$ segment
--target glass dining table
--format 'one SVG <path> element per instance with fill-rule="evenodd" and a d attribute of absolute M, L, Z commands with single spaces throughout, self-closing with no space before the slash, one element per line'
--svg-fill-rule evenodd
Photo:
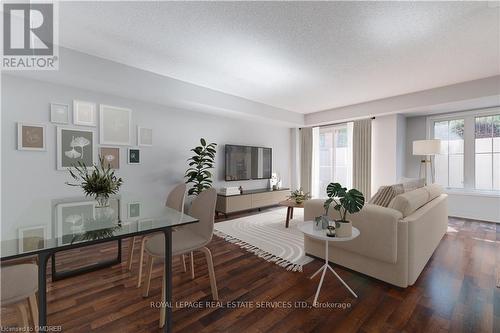
<path fill-rule="evenodd" d="M 198 219 L 173 209 L 163 206 L 154 213 L 153 217 L 137 219 L 129 218 L 124 220 L 109 207 L 95 208 L 95 202 L 87 201 L 88 213 L 85 213 L 85 202 L 78 205 L 70 203 L 63 203 L 53 210 L 57 216 L 62 217 L 57 224 L 56 230 L 53 234 L 37 241 L 35 245 L 20 238 L 0 240 L 0 261 L 5 262 L 14 259 L 36 256 L 38 260 L 38 291 L 39 325 L 42 331 L 47 325 L 47 315 L 46 272 L 48 260 L 55 257 L 58 252 L 110 242 L 118 242 L 120 252 L 122 239 L 154 233 L 163 232 L 165 236 L 165 279 L 166 323 L 164 327 L 164 332 L 172 332 L 172 307 L 167 305 L 172 304 L 172 234 L 173 228 L 193 223 L 198 223 Z M 62 205 L 66 210 L 59 208 Z M 121 258 L 121 252 L 117 255 Z M 79 207 L 76 211 L 74 207 Z"/>

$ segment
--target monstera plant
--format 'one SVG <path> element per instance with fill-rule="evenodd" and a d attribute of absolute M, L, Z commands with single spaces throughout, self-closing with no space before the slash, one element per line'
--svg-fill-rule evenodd
<path fill-rule="evenodd" d="M 351 223 L 347 218 L 347 214 L 354 214 L 358 212 L 363 208 L 365 201 L 363 194 L 359 191 L 355 189 L 348 190 L 339 183 L 331 183 L 327 186 L 327 190 L 328 199 L 324 202 L 325 215 L 327 215 L 332 203 L 334 203 L 333 207 L 339 214 L 340 219 L 336 220 L 337 236 L 342 237 L 349 237 L 352 233 L 352 227 Z"/>
<path fill-rule="evenodd" d="M 210 171 L 214 166 L 214 161 L 216 152 L 215 148 L 217 143 L 212 143 L 208 144 L 204 138 L 200 138 L 200 145 L 190 150 L 196 154 L 188 160 L 189 166 L 185 174 L 186 184 L 192 184 L 192 187 L 188 191 L 188 195 L 192 195 L 196 196 L 205 190 L 212 187 L 212 174 Z"/>

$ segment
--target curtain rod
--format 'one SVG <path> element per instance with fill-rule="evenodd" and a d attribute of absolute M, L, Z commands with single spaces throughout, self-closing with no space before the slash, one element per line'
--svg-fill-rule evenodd
<path fill-rule="evenodd" d="M 349 122 L 340 122 L 338 123 L 332 123 L 316 126 L 312 126 L 315 127 L 327 127 L 336 125 L 345 124 Z M 376 117 L 372 117 L 369 119 L 373 120 L 377 118 Z M 303 128 L 301 127 L 300 127 L 299 130 Z M 368 119 L 367 117 L 366 119 Z"/>

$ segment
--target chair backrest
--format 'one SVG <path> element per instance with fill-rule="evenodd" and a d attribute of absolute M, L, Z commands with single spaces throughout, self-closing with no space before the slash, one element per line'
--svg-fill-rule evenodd
<path fill-rule="evenodd" d="M 169 194 L 166 201 L 166 206 L 173 209 L 183 212 L 186 189 L 186 185 L 185 183 L 181 183 L 177 185 L 176 185 L 172 191 Z"/>
<path fill-rule="evenodd" d="M 211 188 L 206 190 L 201 193 L 193 200 L 190 212 L 190 215 L 200 220 L 199 222 L 194 224 L 188 225 L 186 226 L 198 234 L 206 239 L 208 243 L 212 238 L 214 226 L 214 219 L 216 202 L 217 194 L 215 188 Z"/>

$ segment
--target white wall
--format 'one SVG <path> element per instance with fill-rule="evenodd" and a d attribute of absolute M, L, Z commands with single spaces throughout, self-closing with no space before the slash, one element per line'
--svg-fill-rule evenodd
<path fill-rule="evenodd" d="M 71 86 L 113 95 L 124 96 L 132 96 L 135 100 L 158 104 L 180 109 L 204 112 L 220 115 L 251 119 L 259 119 L 268 123 L 273 122 L 287 127 L 304 126 L 304 115 L 253 101 L 161 75 L 66 48 L 60 46 L 59 51 L 60 65 L 58 71 L 20 71 L 12 72 L 13 75 L 36 79 L 53 83 Z"/>
<path fill-rule="evenodd" d="M 56 170 L 56 125 L 49 122 L 49 102 L 71 104 L 74 98 L 133 109 L 132 119 L 133 123 L 132 142 L 136 143 L 136 125 L 153 128 L 154 142 L 153 147 L 141 147 L 141 165 L 126 165 L 126 148 L 121 148 L 121 167 L 118 172 L 125 182 L 121 192 L 124 203 L 135 198 L 147 198 L 162 201 L 174 184 L 183 181 L 183 175 L 186 168 L 186 159 L 190 157 L 189 149 L 198 144 L 200 136 L 218 144 L 218 153 L 216 166 L 217 186 L 224 186 L 223 178 L 224 166 L 224 144 L 240 144 L 264 146 L 273 148 L 273 171 L 280 173 L 285 187 L 289 185 L 290 149 L 290 128 L 274 126 L 265 123 L 231 118 L 161 106 L 123 97 L 68 86 L 29 79 L 17 76 L 2 75 L 1 97 L 2 177 L 2 239 L 16 238 L 18 226 L 24 226 L 46 224 L 50 233 L 51 219 L 51 200 L 71 196 L 81 196 L 81 189 L 67 186 L 63 183 L 69 180 L 68 173 Z M 47 152 L 17 151 L 16 122 L 42 122 L 47 124 Z M 231 187 L 241 185 L 245 188 L 267 187 L 267 181 L 248 181 L 246 182 L 230 182 Z"/>
<path fill-rule="evenodd" d="M 500 101 L 500 94 L 499 87 L 500 75 L 494 76 L 432 89 L 365 102 L 357 104 L 311 113 L 305 115 L 305 126 L 311 126 L 337 122 L 341 122 L 370 117 L 374 116 L 378 117 L 391 114 L 402 114 L 419 112 L 427 114 L 434 112 L 439 113 L 456 111 L 461 109 L 474 108 L 497 106 Z"/>
<path fill-rule="evenodd" d="M 418 140 L 422 140 L 426 139 L 426 116 L 421 116 L 419 117 L 411 117 L 407 118 L 406 129 L 406 160 L 405 177 L 412 178 L 418 178 L 419 175 L 421 156 L 417 156 L 413 155 L 413 141 Z"/>
<path fill-rule="evenodd" d="M 372 122 L 372 184 L 371 188 L 374 195 L 380 186 L 395 184 L 400 179 L 404 172 L 405 143 L 406 122 L 403 115 L 388 115 L 390 116 L 376 117 Z"/>

